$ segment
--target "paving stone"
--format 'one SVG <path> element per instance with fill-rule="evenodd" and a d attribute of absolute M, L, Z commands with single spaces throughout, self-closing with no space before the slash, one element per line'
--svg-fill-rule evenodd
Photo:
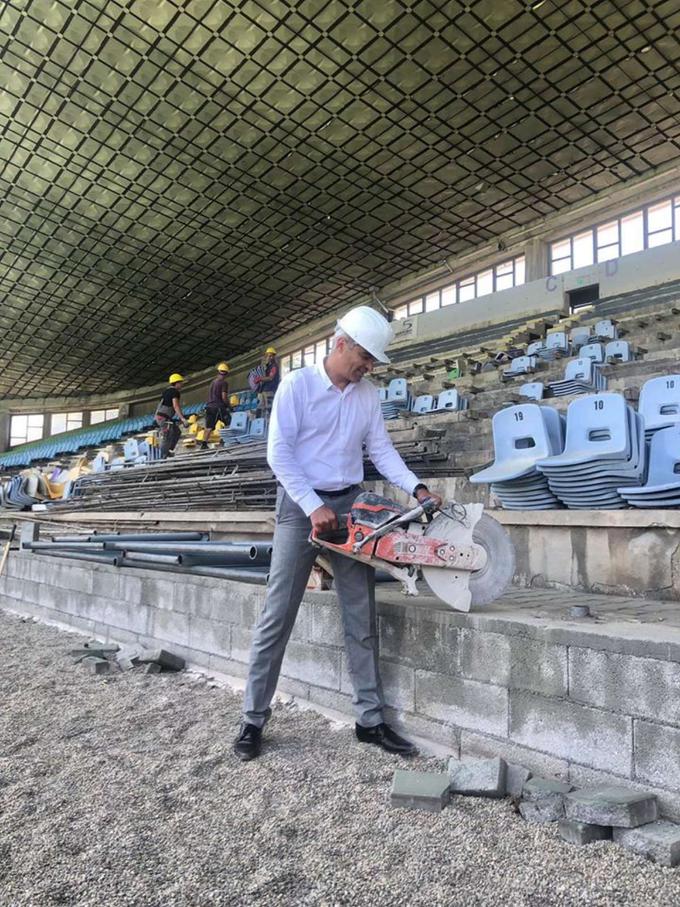
<path fill-rule="evenodd" d="M 495 758 L 465 762 L 461 762 L 455 759 L 450 759 L 448 765 L 451 793 L 462 795 L 499 798 L 505 796 L 506 788 L 506 761 L 497 757 Z"/>
<path fill-rule="evenodd" d="M 524 783 L 522 790 L 522 796 L 525 801 L 532 802 L 537 802 L 547 800 L 561 802 L 564 796 L 573 790 L 573 786 L 568 783 L 553 779 L 538 777 L 532 777 Z"/>
<path fill-rule="evenodd" d="M 565 818 L 559 820 L 558 828 L 561 838 L 567 842 L 572 844 L 581 846 L 601 840 L 610 840 L 612 837 L 612 828 L 607 826 L 602 826 Z"/>
<path fill-rule="evenodd" d="M 531 778 L 532 774 L 530 770 L 519 764 L 515 763 L 506 763 L 506 795 L 518 798 L 522 796 L 523 788 L 526 782 Z"/>
<path fill-rule="evenodd" d="M 143 664 L 155 663 L 163 668 L 176 671 L 182 670 L 185 666 L 185 659 L 164 649 L 156 649 L 154 650 L 146 650 L 138 655 L 138 663 Z"/>
<path fill-rule="evenodd" d="M 533 824 L 544 824 L 557 821 L 564 816 L 564 803 L 563 798 L 554 795 L 550 798 L 539 800 L 534 802 L 524 800 L 520 802 L 519 807 L 520 813 L 525 820 Z"/>
<path fill-rule="evenodd" d="M 160 664 L 156 662 L 150 662 L 146 664 L 144 671 L 145 674 L 156 674 L 160 673 L 162 669 Z"/>
<path fill-rule="evenodd" d="M 390 802 L 393 807 L 402 807 L 437 812 L 441 811 L 449 803 L 449 775 L 444 773 L 432 773 L 413 771 L 395 770 L 390 797 Z"/>
<path fill-rule="evenodd" d="M 88 657 L 93 657 L 102 659 L 105 658 L 105 653 L 103 649 L 87 648 L 73 648 L 69 653 L 71 656 L 81 660 Z"/>
<path fill-rule="evenodd" d="M 96 640 L 91 640 L 84 644 L 86 648 L 92 648 L 103 651 L 107 654 L 114 654 L 120 651 L 120 646 L 115 643 L 102 643 Z"/>
<path fill-rule="evenodd" d="M 613 833 L 614 841 L 624 847 L 648 858 L 664 866 L 674 867 L 680 864 L 680 825 L 664 820 L 659 820 L 637 828 L 614 828 Z"/>
<path fill-rule="evenodd" d="M 565 811 L 568 818 L 599 825 L 632 828 L 652 822 L 658 817 L 658 807 L 655 795 L 638 792 L 615 786 L 603 786 L 586 790 L 581 790 L 565 795 Z"/>
<path fill-rule="evenodd" d="M 128 671 L 134 669 L 135 665 L 131 658 L 124 656 L 119 656 L 117 659 L 117 663 L 123 671 Z"/>
<path fill-rule="evenodd" d="M 92 674 L 100 675 L 109 674 L 111 671 L 111 665 L 109 661 L 103 658 L 92 656 L 87 656 L 82 661 L 82 665 Z"/>

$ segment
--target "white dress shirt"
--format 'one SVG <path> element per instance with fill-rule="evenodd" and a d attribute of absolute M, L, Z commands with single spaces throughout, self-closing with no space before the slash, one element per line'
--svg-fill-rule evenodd
<path fill-rule="evenodd" d="M 332 383 L 322 363 L 293 371 L 283 379 L 274 398 L 268 436 L 267 459 L 277 479 L 291 498 L 309 515 L 324 503 L 314 489 L 335 491 L 361 482 L 364 474 L 362 445 L 366 446 L 367 453 L 375 466 L 388 481 L 411 494 L 419 480 L 408 468 L 393 446 L 384 423 L 377 388 L 366 379 L 350 384 L 342 391 Z"/>

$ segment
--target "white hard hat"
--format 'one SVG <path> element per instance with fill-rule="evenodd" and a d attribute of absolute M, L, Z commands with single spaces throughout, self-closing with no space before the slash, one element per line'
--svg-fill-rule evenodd
<path fill-rule="evenodd" d="M 389 364 L 390 360 L 385 353 L 385 349 L 393 339 L 393 330 L 387 320 L 376 310 L 368 306 L 358 306 L 347 312 L 337 323 L 337 327 L 344 331 L 348 336 L 373 356 L 379 362 Z"/>

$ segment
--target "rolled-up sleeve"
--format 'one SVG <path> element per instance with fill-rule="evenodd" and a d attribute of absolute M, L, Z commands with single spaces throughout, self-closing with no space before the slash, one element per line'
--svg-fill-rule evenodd
<path fill-rule="evenodd" d="M 420 482 L 418 478 L 407 466 L 395 448 L 389 436 L 382 413 L 378 396 L 376 391 L 374 404 L 372 408 L 368 431 L 364 441 L 368 455 L 379 472 L 391 483 L 412 495 L 415 486 Z"/>
<path fill-rule="evenodd" d="M 313 489 L 310 482 L 294 456 L 295 442 L 299 432 L 300 420 L 296 398 L 296 383 L 292 380 L 284 380 L 274 398 L 269 427 L 267 447 L 267 460 L 276 477 L 292 500 L 309 516 L 314 510 L 323 505 L 323 502 Z"/>

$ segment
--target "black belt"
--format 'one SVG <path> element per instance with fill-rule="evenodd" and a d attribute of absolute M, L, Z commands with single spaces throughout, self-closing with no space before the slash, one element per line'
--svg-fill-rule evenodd
<path fill-rule="evenodd" d="M 356 484 L 354 484 L 338 490 L 333 490 L 313 489 L 317 495 L 326 497 L 335 498 L 343 496 L 347 494 L 354 489 L 358 487 Z"/>

